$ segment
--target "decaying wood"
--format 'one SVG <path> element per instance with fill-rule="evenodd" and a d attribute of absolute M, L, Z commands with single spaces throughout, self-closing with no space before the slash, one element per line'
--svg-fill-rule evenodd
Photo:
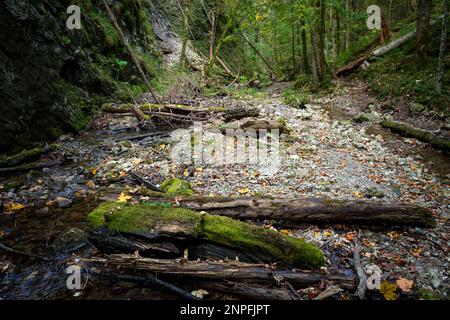
<path fill-rule="evenodd" d="M 246 281 L 258 283 L 276 283 L 276 279 L 280 279 L 288 282 L 297 287 L 306 287 L 319 284 L 322 281 L 327 281 L 335 283 L 344 288 L 355 288 L 355 277 L 351 276 L 291 270 L 271 270 L 264 264 L 251 264 L 234 261 L 187 261 L 176 259 L 160 259 L 137 257 L 134 255 L 118 254 L 114 254 L 103 258 L 98 258 L 84 259 L 88 262 L 109 267 L 138 271 L 155 273 L 167 277 L 186 277 L 196 279 L 216 281 L 221 280 L 242 281 Z"/>
<path fill-rule="evenodd" d="M 366 294 L 367 284 L 367 277 L 361 262 L 360 254 L 361 250 L 361 245 L 359 241 L 359 239 L 355 238 L 354 241 L 354 265 L 359 281 L 357 290 L 354 294 L 359 297 L 359 299 L 363 300 Z"/>
<path fill-rule="evenodd" d="M 160 288 L 175 294 L 180 297 L 187 300 L 201 300 L 201 299 L 182 289 L 172 284 L 162 280 L 154 276 L 153 274 L 147 273 L 145 277 L 136 276 L 132 275 L 114 275 L 118 280 L 132 282 L 148 287 L 152 287 L 156 286 Z"/>
<path fill-rule="evenodd" d="M 28 163 L 14 167 L 0 168 L 0 173 L 24 172 L 32 170 L 36 170 L 44 168 L 53 167 L 60 165 L 64 162 L 62 161 L 48 161 L 44 162 L 38 162 Z"/>
<path fill-rule="evenodd" d="M 142 185 L 151 190 L 158 192 L 163 192 L 163 190 L 162 190 L 155 185 L 137 174 L 133 172 L 129 172 L 128 174 L 137 182 Z"/>
<path fill-rule="evenodd" d="M 145 104 L 136 106 L 138 108 L 145 114 L 160 113 L 165 113 L 179 115 L 190 115 L 198 117 L 203 117 L 215 111 L 214 107 L 209 109 L 200 108 L 196 108 L 188 105 L 166 104 L 157 105 L 155 104 Z M 132 113 L 132 107 L 135 105 L 129 104 L 116 105 L 110 104 L 104 104 L 101 110 L 104 112 L 116 114 L 123 114 Z"/>
<path fill-rule="evenodd" d="M 49 150 L 49 147 L 45 148 L 38 147 L 36 148 L 31 149 L 27 150 L 24 150 L 19 153 L 10 156 L 6 156 L 0 157 L 0 167 L 11 167 L 16 166 L 25 162 L 35 160 L 48 150 Z"/>
<path fill-rule="evenodd" d="M 450 151 L 450 139 L 437 136 L 430 132 L 424 130 L 411 127 L 406 124 L 401 122 L 391 121 L 383 121 L 379 123 L 385 128 L 387 128 L 396 133 L 409 138 L 414 138 L 420 141 L 430 144 L 432 147 L 446 151 Z"/>
<path fill-rule="evenodd" d="M 141 123 L 144 123 L 146 120 L 146 116 L 139 108 L 134 105 L 132 105 L 131 108 L 131 110 L 133 114 Z"/>
<path fill-rule="evenodd" d="M 138 71 L 140 76 L 144 82 L 156 103 L 159 103 L 159 100 L 156 95 L 147 77 L 142 69 L 138 60 L 134 54 L 125 37 L 117 21 L 106 0 L 102 0 L 104 6 L 107 12 L 108 16 L 117 32 L 123 44 L 126 48 L 132 60 Z"/>
<path fill-rule="evenodd" d="M 197 211 L 205 211 L 211 214 L 221 215 L 243 220 L 274 220 L 281 223 L 285 222 L 299 224 L 317 224 L 321 225 L 338 224 L 376 226 L 395 226 L 399 225 L 427 227 L 435 227 L 435 222 L 430 212 L 426 209 L 412 204 L 398 203 L 387 203 L 371 201 L 351 200 L 335 200 L 319 198 L 288 199 L 280 198 L 258 198 L 244 197 L 240 198 L 218 197 L 191 197 L 193 198 L 177 199 L 177 205 Z M 168 197 L 159 198 L 150 196 L 149 201 L 161 201 L 175 203 L 175 199 Z M 148 194 L 144 190 L 142 194 Z"/>
<path fill-rule="evenodd" d="M 255 108 L 250 109 L 241 108 L 237 109 L 229 109 L 224 112 L 224 119 L 227 123 L 233 120 L 239 120 L 244 118 L 253 117 L 258 117 L 259 115 L 259 110 Z"/>
<path fill-rule="evenodd" d="M 17 250 L 13 248 L 7 246 L 1 243 L 0 244 L 0 250 L 14 254 L 34 259 L 37 259 L 43 261 L 47 261 L 49 260 L 45 258 L 37 255 L 31 254 Z"/>

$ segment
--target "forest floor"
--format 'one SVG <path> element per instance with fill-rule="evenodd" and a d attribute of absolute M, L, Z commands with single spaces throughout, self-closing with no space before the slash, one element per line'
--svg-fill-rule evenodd
<path fill-rule="evenodd" d="M 4 244 L 22 251 L 50 257 L 59 261 L 53 265 L 0 253 L 0 299 L 72 297 L 72 293 L 65 289 L 63 267 L 79 258 L 100 253 L 91 246 L 79 246 L 62 255 L 58 248 L 69 228 L 86 228 L 86 216 L 102 199 L 108 190 L 121 190 L 132 197 L 132 202 L 141 198 L 135 192 L 137 185 L 127 178 L 126 172 L 132 171 L 159 185 L 167 176 L 177 176 L 189 181 L 199 195 L 241 196 L 246 195 L 269 195 L 279 197 L 323 197 L 337 199 L 377 199 L 382 201 L 413 203 L 430 209 L 438 223 L 435 229 L 405 228 L 380 229 L 345 226 L 323 227 L 309 226 L 293 229 L 282 229 L 273 221 L 260 222 L 265 226 L 296 237 L 301 237 L 321 247 L 327 258 L 327 265 L 321 271 L 354 274 L 352 242 L 359 232 L 362 243 L 362 266 L 381 269 L 382 282 L 387 281 L 395 286 L 383 286 L 384 290 L 369 291 L 368 299 L 408 299 L 447 298 L 450 289 L 448 248 L 450 243 L 448 219 L 450 203 L 449 199 L 450 168 L 448 157 L 417 140 L 401 138 L 387 131 L 374 122 L 355 123 L 352 118 L 362 112 L 368 112 L 377 117 L 380 103 L 369 95 L 365 85 L 355 80 L 339 81 L 333 93 L 313 95 L 304 109 L 294 108 L 283 103 L 282 91 L 290 84 L 276 84 L 258 95 L 236 99 L 229 97 L 199 98 L 194 101 L 197 105 L 207 106 L 259 108 L 262 119 L 284 119 L 290 132 L 281 136 L 281 169 L 274 175 L 264 175 L 258 166 L 245 164 L 223 165 L 218 167 L 204 166 L 180 166 L 170 160 L 171 140 L 126 139 L 143 132 L 125 132 L 117 129 L 137 126 L 134 116 L 122 116 L 100 113 L 88 130 L 78 137 L 64 136 L 59 140 L 60 149 L 44 156 L 48 159 L 65 159 L 67 164 L 0 180 L 0 200 L 6 210 L 0 216 L 0 238 Z M 109 291 L 104 285 L 89 282 L 81 293 L 76 294 L 81 298 L 121 298 L 152 299 L 171 298 L 169 294 L 122 283 L 117 284 Z M 311 299 L 329 288 L 332 283 L 323 283 L 317 287 L 299 289 L 300 298 Z M 219 116 L 208 120 L 204 127 L 218 127 L 224 122 Z M 344 290 L 332 295 L 333 299 L 352 299 L 352 293 Z M 243 119 L 229 124 L 237 126 L 247 119 Z M 228 298 L 212 294 L 211 298 Z"/>

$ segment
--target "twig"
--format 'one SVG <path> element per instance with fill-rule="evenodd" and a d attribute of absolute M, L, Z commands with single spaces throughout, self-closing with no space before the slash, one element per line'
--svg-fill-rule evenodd
<path fill-rule="evenodd" d="M 359 279 L 359 282 L 357 290 L 355 293 L 361 300 L 364 299 L 366 293 L 367 283 L 367 277 L 365 272 L 362 266 L 360 255 L 361 248 L 361 244 L 357 238 L 355 238 L 354 241 L 354 265 L 357 275 Z"/>
<path fill-rule="evenodd" d="M 155 285 L 159 287 L 175 294 L 187 300 L 203 300 L 182 289 L 165 281 L 159 279 L 152 274 L 147 273 L 145 277 L 134 276 L 128 275 L 117 275 L 116 278 L 125 281 L 134 282 L 146 286 L 150 286 Z"/>

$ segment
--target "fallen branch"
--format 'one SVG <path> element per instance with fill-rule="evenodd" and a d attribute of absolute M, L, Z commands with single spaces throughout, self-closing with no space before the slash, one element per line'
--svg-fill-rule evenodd
<path fill-rule="evenodd" d="M 23 165 L 15 166 L 17 167 L 0 168 L 0 173 L 23 172 L 32 170 L 36 170 L 48 167 L 52 167 L 57 166 L 63 163 L 63 161 L 46 161 L 48 162 L 28 163 Z"/>
<path fill-rule="evenodd" d="M 140 64 L 137 59 L 127 41 L 117 21 L 106 0 L 102 0 L 104 6 L 111 21 L 119 36 L 121 40 L 121 41 L 126 48 L 132 60 L 138 71 L 140 76 L 144 82 L 156 103 L 159 103 L 159 100 L 156 95 L 147 77 L 141 67 Z"/>
<path fill-rule="evenodd" d="M 11 167 L 16 166 L 25 162 L 37 159 L 38 158 L 50 148 L 42 148 L 38 147 L 28 150 L 24 150 L 19 153 L 9 156 L 5 156 L 0 158 L 0 167 Z"/>
<path fill-rule="evenodd" d="M 361 246 L 358 239 L 356 237 L 354 240 L 354 265 L 357 275 L 359 279 L 359 282 L 357 290 L 354 294 L 359 297 L 360 300 L 363 300 L 366 294 L 367 284 L 367 277 L 361 262 L 360 256 Z"/>
<path fill-rule="evenodd" d="M 129 174 L 135 181 L 149 189 L 158 192 L 163 192 L 163 190 L 162 190 L 152 183 L 148 181 L 140 176 L 133 172 L 129 172 Z"/>
<path fill-rule="evenodd" d="M 420 141 L 430 144 L 432 147 L 446 151 L 450 151 L 450 139 L 446 138 L 441 138 L 437 136 L 430 132 L 423 130 L 411 127 L 404 123 L 392 121 L 382 121 L 380 123 L 382 127 L 387 128 L 400 135 L 406 137 L 410 138 L 414 138 Z"/>
<path fill-rule="evenodd" d="M 207 280 L 211 280 L 215 281 L 220 280 L 249 281 L 259 283 L 276 283 L 275 278 L 283 280 L 300 287 L 306 287 L 319 284 L 323 281 L 330 281 L 346 288 L 355 288 L 355 276 L 326 274 L 315 272 L 308 272 L 288 270 L 274 270 L 268 269 L 266 264 L 252 264 L 233 261 L 184 261 L 168 259 L 160 259 L 137 257 L 133 255 L 118 254 L 114 254 L 103 258 L 97 258 L 83 259 L 87 262 L 114 268 L 118 267 L 130 270 L 156 273 L 168 277 L 187 277 L 195 279 Z"/>
<path fill-rule="evenodd" d="M 225 111 L 224 114 L 224 119 L 227 123 L 233 120 L 239 120 L 244 118 L 253 117 L 258 117 L 259 115 L 259 110 L 255 108 L 250 109 L 240 108 L 238 109 L 230 109 Z"/>

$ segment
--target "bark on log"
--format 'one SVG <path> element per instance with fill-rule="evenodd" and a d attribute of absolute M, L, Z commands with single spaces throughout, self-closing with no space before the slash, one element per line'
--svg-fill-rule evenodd
<path fill-rule="evenodd" d="M 204 109 L 197 108 L 190 106 L 186 105 L 170 104 L 145 104 L 137 106 L 140 110 L 146 114 L 154 112 L 155 113 L 169 113 L 179 115 L 194 115 L 199 117 L 204 116 L 211 112 L 218 111 L 214 108 Z M 109 113 L 118 114 L 132 113 L 133 104 L 127 104 L 115 105 L 108 103 L 102 105 L 101 111 Z"/>
<path fill-rule="evenodd" d="M 224 118 L 225 122 L 229 122 L 233 120 L 239 120 L 244 118 L 253 117 L 258 117 L 259 115 L 259 110 L 255 108 L 250 109 L 240 108 L 241 109 L 227 110 L 224 113 Z"/>
<path fill-rule="evenodd" d="M 253 284 L 242 282 L 222 281 L 224 282 L 213 281 L 215 282 L 207 281 L 200 281 L 196 283 L 196 287 L 204 289 L 211 292 L 220 292 L 228 295 L 232 294 L 243 298 L 255 300 L 293 300 L 292 294 L 287 289 L 283 288 L 274 288 L 262 285 L 257 284 Z"/>
<path fill-rule="evenodd" d="M 196 279 L 211 280 L 221 280 L 246 281 L 260 283 L 276 283 L 276 279 L 283 281 L 287 281 L 293 285 L 299 287 L 306 287 L 319 284 L 322 281 L 328 281 L 333 282 L 344 288 L 355 288 L 356 284 L 356 278 L 352 276 L 333 274 L 327 274 L 316 272 L 310 272 L 291 270 L 274 270 L 270 269 L 264 264 L 251 264 L 234 261 L 190 261 L 166 259 L 158 259 L 138 257 L 132 255 L 118 254 L 110 255 L 105 258 L 97 258 L 85 259 L 84 261 L 115 268 L 118 267 L 131 270 L 156 273 L 168 277 L 187 277 Z"/>
<path fill-rule="evenodd" d="M 387 203 L 368 201 L 346 201 L 316 198 L 292 199 L 268 198 L 256 198 L 246 197 L 240 198 L 200 197 L 177 199 L 178 206 L 198 211 L 205 211 L 210 214 L 227 216 L 235 219 L 248 220 L 272 220 L 288 222 L 298 224 L 316 224 L 320 225 L 337 224 L 374 226 L 397 226 L 402 225 L 406 226 L 435 227 L 435 222 L 430 212 L 426 209 L 412 204 L 396 203 Z M 175 199 L 169 197 L 142 190 L 140 192 L 150 197 L 148 201 L 161 201 L 175 203 Z"/>
<path fill-rule="evenodd" d="M 0 173 L 24 172 L 32 170 L 36 170 L 44 168 L 57 166 L 63 163 L 62 161 L 46 161 L 48 162 L 43 162 L 29 163 L 13 167 L 1 168 L 0 169 Z"/>
<path fill-rule="evenodd" d="M 6 156 L 0 157 L 0 167 L 13 167 L 28 161 L 35 160 L 38 158 L 50 148 L 42 148 L 38 147 L 36 148 L 31 149 L 27 150 L 24 150 L 19 153 L 10 156 Z"/>
<path fill-rule="evenodd" d="M 430 144 L 434 148 L 443 150 L 447 152 L 450 151 L 450 139 L 446 138 L 441 138 L 437 136 L 430 132 L 423 130 L 411 127 L 404 123 L 392 121 L 383 121 L 380 123 L 382 127 L 387 128 L 400 135 L 410 138 L 414 138 L 420 141 Z"/>

